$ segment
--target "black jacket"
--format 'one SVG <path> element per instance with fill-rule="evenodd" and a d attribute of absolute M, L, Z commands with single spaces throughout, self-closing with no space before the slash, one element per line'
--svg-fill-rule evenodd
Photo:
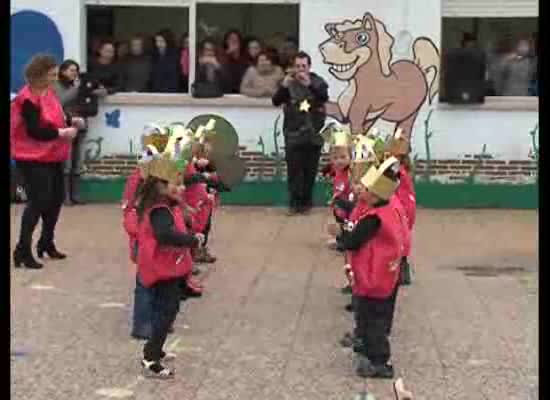
<path fill-rule="evenodd" d="M 326 115 L 324 105 L 328 100 L 328 85 L 321 77 L 311 72 L 311 85 L 307 88 L 294 79 L 287 89 L 281 85 L 271 100 L 276 107 L 284 103 L 284 116 L 283 131 L 285 139 L 285 146 L 306 145 L 323 146 L 323 140 L 319 133 L 325 122 Z M 309 111 L 301 110 L 301 106 L 306 104 L 305 102 L 309 103 Z"/>
<path fill-rule="evenodd" d="M 153 57 L 152 64 L 151 87 L 151 91 L 157 93 L 175 93 L 179 92 L 180 80 L 180 74 L 179 57 L 178 52 L 174 49 L 167 49 L 166 53 L 163 55 L 156 53 Z"/>

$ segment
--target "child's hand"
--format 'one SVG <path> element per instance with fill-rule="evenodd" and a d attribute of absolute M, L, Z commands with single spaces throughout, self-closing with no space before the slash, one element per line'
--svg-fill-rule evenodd
<path fill-rule="evenodd" d="M 346 276 L 348 280 L 350 285 L 353 286 L 354 282 L 354 275 L 350 264 L 346 264 L 344 267 L 344 271 Z"/>
<path fill-rule="evenodd" d="M 199 244 L 199 247 L 202 247 L 205 241 L 205 235 L 201 233 L 197 233 L 193 236 L 198 240 Z"/>

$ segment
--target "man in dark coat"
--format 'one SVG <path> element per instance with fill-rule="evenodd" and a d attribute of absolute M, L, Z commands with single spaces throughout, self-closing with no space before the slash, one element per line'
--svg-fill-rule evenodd
<path fill-rule="evenodd" d="M 287 168 L 287 176 L 290 201 L 290 214 L 305 213 L 313 207 L 313 189 L 317 173 L 323 140 L 319 133 L 325 122 L 326 115 L 324 106 L 328 99 L 328 85 L 321 77 L 311 72 L 311 58 L 306 52 L 298 52 L 294 62 L 294 68 L 288 70 L 286 76 L 272 99 L 273 104 L 277 106 L 284 105 L 284 121 L 283 128 Z"/>

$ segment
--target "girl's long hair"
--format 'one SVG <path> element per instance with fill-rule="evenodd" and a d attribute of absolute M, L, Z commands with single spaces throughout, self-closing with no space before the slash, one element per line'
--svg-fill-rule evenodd
<path fill-rule="evenodd" d="M 136 197 L 136 211 L 138 215 L 140 221 L 141 221 L 146 211 L 153 206 L 163 200 L 163 196 L 159 192 L 159 184 L 165 182 L 155 177 L 150 176 L 146 178 L 140 186 L 137 192 Z"/>

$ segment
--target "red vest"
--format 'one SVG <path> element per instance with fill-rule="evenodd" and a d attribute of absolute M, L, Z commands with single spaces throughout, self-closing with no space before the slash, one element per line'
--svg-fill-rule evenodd
<path fill-rule="evenodd" d="M 416 215 L 416 197 L 413 180 L 411 176 L 402 164 L 400 167 L 400 184 L 396 192 L 396 194 L 399 198 L 407 214 L 409 228 L 411 231 L 415 223 Z"/>
<path fill-rule="evenodd" d="M 164 281 L 186 277 L 191 272 L 192 266 L 192 260 L 189 248 L 160 246 L 155 238 L 152 226 L 150 220 L 150 215 L 151 211 L 157 208 L 164 207 L 168 208 L 173 215 L 175 228 L 177 232 L 186 233 L 186 229 L 182 212 L 179 207 L 169 207 L 165 204 L 158 204 L 146 211 L 139 225 L 138 242 L 138 272 L 142 282 L 145 287 L 150 287 L 160 281 Z"/>
<path fill-rule="evenodd" d="M 32 94 L 27 84 L 18 94 L 11 104 L 11 117 L 10 132 L 11 154 L 12 159 L 19 161 L 60 162 L 66 161 L 70 155 L 71 143 L 67 139 L 60 138 L 49 141 L 39 141 L 32 138 L 28 135 L 25 123 L 21 115 L 23 103 L 28 99 L 39 108 L 41 112 L 40 117 L 40 126 L 54 129 L 58 129 L 66 127 L 65 120 L 65 115 L 57 96 L 51 88 L 42 96 Z"/>
<path fill-rule="evenodd" d="M 334 169 L 333 182 L 333 193 L 336 199 L 340 199 L 348 201 L 352 190 L 350 178 L 350 172 L 349 168 L 345 168 L 341 170 Z M 332 208 L 337 216 L 345 220 L 349 218 L 348 213 L 344 210 L 337 208 L 333 205 Z"/>
<path fill-rule="evenodd" d="M 202 232 L 205 230 L 208 220 L 208 218 L 213 208 L 214 204 L 208 197 L 207 184 L 205 183 L 198 183 L 190 185 L 186 185 L 183 195 L 183 202 L 198 211 L 191 216 L 193 232 Z M 187 166 L 185 172 L 185 177 L 188 178 L 197 173 L 194 163 L 190 162 Z"/>
<path fill-rule="evenodd" d="M 143 179 L 141 175 L 141 170 L 137 167 L 132 174 L 127 179 L 122 199 L 123 205 L 123 226 L 129 237 L 129 242 L 130 258 L 134 263 L 136 262 L 134 248 L 138 234 L 138 218 L 134 204 L 136 192 L 140 183 Z"/>
<path fill-rule="evenodd" d="M 377 215 L 381 222 L 379 230 L 373 237 L 357 250 L 348 252 L 348 259 L 351 265 L 354 276 L 353 294 L 357 296 L 379 299 L 386 299 L 394 292 L 399 276 L 399 264 L 404 252 L 404 246 L 402 232 L 402 225 L 398 211 L 391 203 L 381 207 L 370 208 L 361 201 L 353 211 L 349 221 L 356 226 L 364 218 L 370 215 Z"/>
<path fill-rule="evenodd" d="M 390 203 L 397 211 L 399 215 L 400 221 L 401 234 L 403 238 L 404 250 L 404 256 L 409 256 L 411 249 L 411 231 L 409 227 L 409 222 L 408 217 L 406 211 L 401 202 L 398 196 L 395 193 L 391 198 Z"/>

